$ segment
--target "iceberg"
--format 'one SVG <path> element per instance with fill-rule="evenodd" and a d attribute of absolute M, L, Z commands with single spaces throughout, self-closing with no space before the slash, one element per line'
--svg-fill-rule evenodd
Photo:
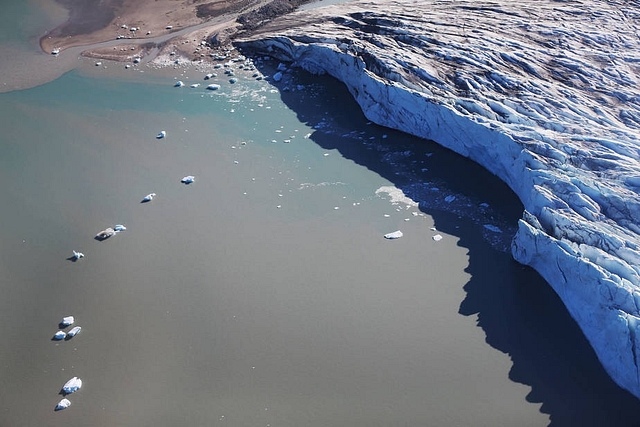
<path fill-rule="evenodd" d="M 98 240 L 104 240 L 114 235 L 115 235 L 115 230 L 112 228 L 110 227 L 100 232 L 94 237 Z"/>
<path fill-rule="evenodd" d="M 80 252 L 73 250 L 73 257 L 76 261 L 77 260 L 84 257 L 84 254 Z"/>
<path fill-rule="evenodd" d="M 57 341 L 65 339 L 67 335 L 64 331 L 60 330 L 54 334 L 53 339 Z"/>
<path fill-rule="evenodd" d="M 207 86 L 207 89 L 210 90 L 217 90 L 221 87 L 220 86 L 219 84 L 211 84 Z"/>
<path fill-rule="evenodd" d="M 195 177 L 193 176 L 185 176 L 185 177 L 181 179 L 181 182 L 185 184 L 190 184 L 194 182 L 195 181 Z"/>
<path fill-rule="evenodd" d="M 75 321 L 74 316 L 65 316 L 60 323 L 61 327 L 66 327 L 72 325 L 74 322 Z"/>
<path fill-rule="evenodd" d="M 639 13 L 621 0 L 598 3 L 596 11 L 578 3 L 547 0 L 497 2 L 488 6 L 471 0 L 374 2 L 355 0 L 342 4 L 300 11 L 275 19 L 235 43 L 238 48 L 262 56 L 266 55 L 316 74 L 328 74 L 343 82 L 370 121 L 436 142 L 479 163 L 510 186 L 525 206 L 511 248 L 514 259 L 537 270 L 552 286 L 586 336 L 607 372 L 616 383 L 640 398 L 640 96 L 637 66 L 640 62 Z"/>
<path fill-rule="evenodd" d="M 156 193 L 150 193 L 142 199 L 141 203 L 146 203 L 151 201 L 156 195 Z"/>
<path fill-rule="evenodd" d="M 184 86 L 184 82 L 179 80 L 180 81 L 177 81 L 174 85 L 174 87 L 180 87 Z"/>
<path fill-rule="evenodd" d="M 76 326 L 70 330 L 69 331 L 67 334 L 67 338 L 69 339 L 72 338 L 80 332 L 82 328 L 80 326 Z"/>
<path fill-rule="evenodd" d="M 125 226 L 121 224 L 118 224 L 114 226 L 114 230 L 115 232 L 119 232 L 126 231 L 126 227 Z"/>
<path fill-rule="evenodd" d="M 163 131 L 160 131 L 156 137 L 158 139 L 162 139 L 166 137 L 166 131 L 162 130 Z"/>
<path fill-rule="evenodd" d="M 74 377 L 72 378 L 66 382 L 62 388 L 62 394 L 66 395 L 74 393 L 82 387 L 82 381 L 79 377 Z"/>
<path fill-rule="evenodd" d="M 385 234 L 384 237 L 386 239 L 398 239 L 402 237 L 403 235 L 403 233 L 399 230 L 397 230 L 397 231 Z"/>
<path fill-rule="evenodd" d="M 64 398 L 63 397 L 58 403 L 55 408 L 55 411 L 59 411 L 65 409 L 69 407 L 71 403 L 68 399 Z"/>

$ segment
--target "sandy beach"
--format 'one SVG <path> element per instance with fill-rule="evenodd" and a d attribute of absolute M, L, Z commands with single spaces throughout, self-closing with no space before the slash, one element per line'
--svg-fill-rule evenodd
<path fill-rule="evenodd" d="M 195 3 L 190 1 L 160 0 L 109 0 L 103 1 L 91 0 L 79 3 L 66 0 L 57 1 L 68 10 L 69 15 L 67 21 L 43 35 L 39 41 L 43 52 L 60 52 L 72 47 L 87 46 L 83 56 L 118 61 L 129 61 L 133 58 L 160 54 L 170 51 L 177 56 L 194 60 L 206 58 L 219 49 L 226 48 L 230 37 L 240 29 L 253 29 L 272 17 L 292 11 L 297 6 L 309 2 L 304 0 L 291 1 L 275 0 L 216 0 L 205 3 Z M 91 47 L 97 44 L 120 39 L 121 44 L 105 47 Z"/>

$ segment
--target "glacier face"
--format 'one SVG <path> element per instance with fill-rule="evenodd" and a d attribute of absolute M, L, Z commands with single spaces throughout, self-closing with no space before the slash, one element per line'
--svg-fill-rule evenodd
<path fill-rule="evenodd" d="M 489 2 L 470 0 L 432 1 L 400 0 L 375 2 L 355 0 L 349 3 L 297 12 L 272 21 L 262 29 L 238 41 L 237 45 L 292 63 L 313 73 L 327 73 L 344 82 L 370 121 L 434 141 L 472 159 L 505 181 L 522 200 L 525 210 L 511 247 L 515 259 L 536 269 L 551 284 L 582 329 L 608 373 L 620 385 L 640 398 L 640 162 L 640 100 L 637 88 L 640 59 L 640 12 L 634 3 L 612 2 L 527 1 Z"/>

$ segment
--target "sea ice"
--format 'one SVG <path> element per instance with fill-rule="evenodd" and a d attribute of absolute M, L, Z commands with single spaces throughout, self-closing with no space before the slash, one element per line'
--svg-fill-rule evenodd
<path fill-rule="evenodd" d="M 166 137 L 166 131 L 162 130 L 163 131 L 160 131 L 156 137 L 157 139 L 161 139 Z"/>
<path fill-rule="evenodd" d="M 75 321 L 74 316 L 66 316 L 68 317 L 64 317 L 60 323 L 60 324 L 62 327 L 66 327 L 72 325 L 74 322 Z"/>
<path fill-rule="evenodd" d="M 384 237 L 386 239 L 398 239 L 402 237 L 403 235 L 403 233 L 399 230 L 397 230 L 397 231 L 385 234 Z"/>
<path fill-rule="evenodd" d="M 72 378 L 66 382 L 62 388 L 62 393 L 66 395 L 67 394 L 71 394 L 78 390 L 82 387 L 82 381 L 79 377 L 74 377 Z"/>
<path fill-rule="evenodd" d="M 54 335 L 53 339 L 56 340 L 62 340 L 66 338 L 67 334 L 63 331 L 59 330 Z"/>
<path fill-rule="evenodd" d="M 117 232 L 126 231 L 126 227 L 125 226 L 121 224 L 118 224 L 114 226 L 114 231 Z"/>
<path fill-rule="evenodd" d="M 193 176 L 186 176 L 181 179 L 182 184 L 183 183 L 186 184 L 190 184 L 194 182 L 195 181 L 195 177 Z"/>
<path fill-rule="evenodd" d="M 73 250 L 73 258 L 77 260 L 84 257 L 84 254 L 80 252 Z"/>
<path fill-rule="evenodd" d="M 76 335 L 80 332 L 82 328 L 80 326 L 76 326 L 70 330 L 69 331 L 67 334 L 67 337 L 70 338 L 74 337 Z"/>
<path fill-rule="evenodd" d="M 149 194 L 143 198 L 141 202 L 143 203 L 150 202 L 156 195 L 156 193 L 151 193 Z"/>
<path fill-rule="evenodd" d="M 59 411 L 65 409 L 69 407 L 71 403 L 68 399 L 64 398 L 63 397 L 58 403 L 55 408 L 55 411 Z"/>

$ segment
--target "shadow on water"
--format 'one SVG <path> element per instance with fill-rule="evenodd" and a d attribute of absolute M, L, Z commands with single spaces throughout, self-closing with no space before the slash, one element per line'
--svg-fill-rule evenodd
<path fill-rule="evenodd" d="M 369 123 L 344 86 L 330 77 L 318 77 L 295 71 L 277 83 L 272 82 L 280 91 L 283 102 L 296 113 L 301 121 L 318 130 L 309 137 L 325 150 L 336 149 L 346 158 L 379 174 L 421 204 L 419 209 L 432 217 L 438 230 L 459 237 L 459 245 L 468 249 L 469 263 L 466 271 L 471 277 L 464 287 L 466 295 L 457 312 L 464 316 L 478 315 L 478 325 L 486 335 L 486 343 L 511 357 L 512 363 L 509 377 L 512 381 L 532 387 L 526 401 L 541 404 L 541 412 L 550 415 L 550 426 L 558 427 L 618 425 L 623 426 L 640 425 L 634 420 L 640 409 L 640 401 L 612 381 L 601 366 L 588 342 L 553 290 L 537 272 L 514 261 L 509 253 L 509 243 L 523 208 L 516 196 L 506 185 L 475 163 L 433 143 Z M 498 224 L 504 233 L 491 233 L 484 227 L 485 223 Z M 263 70 L 267 76 L 275 72 L 271 67 Z M 454 195 L 456 200 L 445 201 L 446 196 Z"/>

